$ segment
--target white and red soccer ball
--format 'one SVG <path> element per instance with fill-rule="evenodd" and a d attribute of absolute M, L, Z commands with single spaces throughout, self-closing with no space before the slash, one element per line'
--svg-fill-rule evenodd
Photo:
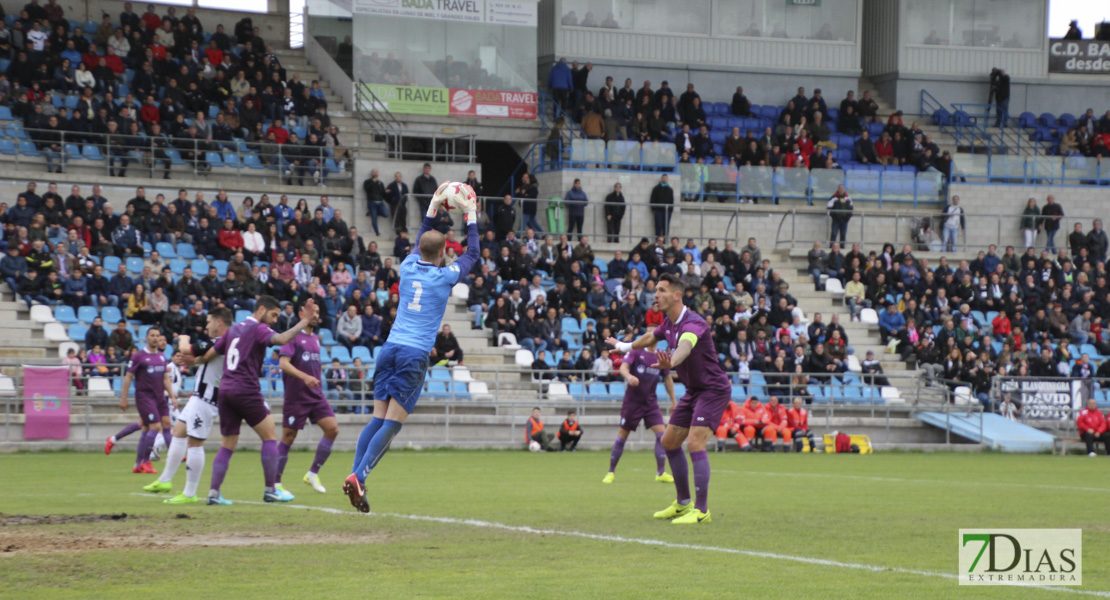
<path fill-rule="evenodd" d="M 440 189 L 444 198 L 443 207 L 446 211 L 467 210 L 473 209 L 477 203 L 477 198 L 475 192 L 469 185 L 459 182 L 446 182 Z"/>

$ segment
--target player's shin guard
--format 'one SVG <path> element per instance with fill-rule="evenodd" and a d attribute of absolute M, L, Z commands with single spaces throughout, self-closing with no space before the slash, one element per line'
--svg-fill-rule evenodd
<path fill-rule="evenodd" d="M 360 482 L 364 482 L 366 478 L 388 450 L 391 441 L 402 428 L 402 423 L 388 419 L 382 421 L 380 428 L 371 440 L 362 459 L 355 472 Z"/>
<path fill-rule="evenodd" d="M 262 442 L 261 455 L 261 461 L 264 474 L 264 478 L 266 491 L 273 492 L 278 469 L 279 455 L 276 440 L 265 440 Z"/>
<path fill-rule="evenodd" d="M 703 450 L 689 453 L 693 464 L 694 478 L 695 502 L 695 508 L 703 513 L 707 512 L 707 498 L 710 476 L 710 467 L 707 452 Z"/>
<path fill-rule="evenodd" d="M 322 437 L 318 444 L 312 465 L 309 472 L 314 474 L 318 474 L 320 470 L 330 455 L 334 441 L 326 437 Z"/>
<path fill-rule="evenodd" d="M 657 464 L 657 476 L 663 475 L 665 471 L 667 455 L 662 445 L 661 441 L 663 434 L 659 432 L 656 436 L 656 440 L 654 448 L 654 452 Z"/>
<path fill-rule="evenodd" d="M 186 483 L 183 491 L 185 496 L 190 497 L 196 496 L 205 462 L 205 451 L 203 446 L 187 447 L 186 458 Z"/>
<path fill-rule="evenodd" d="M 223 447 L 221 447 L 214 461 L 212 475 L 211 479 L 209 496 L 216 496 L 220 495 L 220 488 L 228 470 L 230 459 L 234 451 Z"/>
<path fill-rule="evenodd" d="M 615 472 L 615 469 L 623 453 L 626 440 L 617 435 L 617 437 L 612 447 L 610 459 L 610 463 L 609 472 Z"/>
<path fill-rule="evenodd" d="M 282 476 L 288 460 L 288 457 L 291 446 L 282 441 L 278 445 L 278 459 L 276 476 L 275 480 L 276 484 L 282 484 Z"/>
<path fill-rule="evenodd" d="M 166 457 L 166 462 L 158 480 L 165 483 L 171 483 L 182 460 L 187 455 L 188 444 L 186 438 L 171 438 Z"/>
<path fill-rule="evenodd" d="M 371 441 L 383 424 L 384 419 L 373 417 L 360 433 L 359 438 L 356 444 L 356 452 L 353 463 L 352 469 L 352 473 L 357 472 L 368 447 Z"/>
<path fill-rule="evenodd" d="M 685 454 L 681 447 L 673 450 L 666 450 L 666 455 L 670 466 L 676 489 L 676 498 L 679 503 L 684 504 L 688 503 L 690 499 L 688 466 Z"/>

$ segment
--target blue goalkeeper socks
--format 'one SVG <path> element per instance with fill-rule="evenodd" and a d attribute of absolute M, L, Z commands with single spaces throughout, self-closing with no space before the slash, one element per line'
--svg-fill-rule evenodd
<path fill-rule="evenodd" d="M 355 468 L 355 474 L 362 483 L 387 451 L 392 440 L 402 427 L 402 422 L 391 420 L 383 420 L 378 431 L 374 435 L 361 458 L 360 462 Z"/>
<path fill-rule="evenodd" d="M 352 467 L 352 473 L 357 472 L 362 460 L 371 441 L 382 425 L 384 419 L 373 417 L 371 421 L 367 424 L 361 432 L 357 441 L 356 448 L 356 452 Z"/>

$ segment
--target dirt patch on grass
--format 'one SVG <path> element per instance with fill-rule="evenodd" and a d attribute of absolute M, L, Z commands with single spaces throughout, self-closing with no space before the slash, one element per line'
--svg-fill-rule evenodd
<path fill-rule="evenodd" d="M 237 531 L 204 531 L 184 525 L 184 514 L 162 520 L 147 519 L 141 524 L 133 522 L 141 518 L 128 515 L 89 515 L 0 515 L 0 555 L 70 553 L 105 550 L 133 549 L 172 550 L 184 547 L 241 547 L 331 544 L 375 544 L 387 542 L 395 536 L 385 533 L 362 533 L 347 535 L 320 532 L 292 533 Z M 79 525 L 80 532 L 47 525 Z"/>

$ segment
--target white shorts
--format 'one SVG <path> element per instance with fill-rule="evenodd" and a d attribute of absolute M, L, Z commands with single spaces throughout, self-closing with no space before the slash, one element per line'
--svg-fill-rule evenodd
<path fill-rule="evenodd" d="M 173 402 L 167 398 L 168 411 L 171 421 L 171 426 L 176 423 L 177 420 L 180 419 L 181 411 L 175 408 Z"/>
<path fill-rule="evenodd" d="M 213 426 L 218 413 L 218 408 L 198 396 L 191 396 L 178 418 L 185 423 L 187 436 L 197 439 L 206 440 Z"/>

